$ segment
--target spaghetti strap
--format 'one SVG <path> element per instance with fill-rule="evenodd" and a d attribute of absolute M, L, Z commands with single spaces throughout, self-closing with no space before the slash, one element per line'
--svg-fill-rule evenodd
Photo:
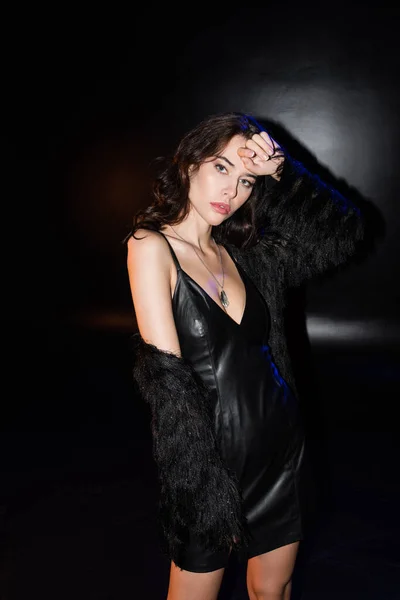
<path fill-rule="evenodd" d="M 170 249 L 175 265 L 178 271 L 181 270 L 181 267 L 177 257 L 174 250 L 172 246 L 168 240 L 166 235 L 162 232 L 158 230 L 158 231 L 166 240 Z"/>

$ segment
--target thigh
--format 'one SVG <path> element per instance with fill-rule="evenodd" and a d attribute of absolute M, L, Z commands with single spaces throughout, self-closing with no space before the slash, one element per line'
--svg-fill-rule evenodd
<path fill-rule="evenodd" d="M 202 600 L 216 600 L 220 589 L 225 569 L 223 568 L 208 572 L 193 572 L 182 569 L 171 562 L 170 576 L 167 600 Z"/>
<path fill-rule="evenodd" d="M 247 567 L 247 583 L 249 588 L 255 590 L 278 590 L 282 589 L 288 584 L 291 579 L 295 564 L 299 546 L 299 542 L 294 542 L 255 557 L 249 559 Z"/>

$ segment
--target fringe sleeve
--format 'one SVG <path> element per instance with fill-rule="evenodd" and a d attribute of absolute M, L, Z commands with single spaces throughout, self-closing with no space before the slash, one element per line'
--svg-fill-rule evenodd
<path fill-rule="evenodd" d="M 265 200 L 258 209 L 258 220 L 262 225 L 262 240 L 259 248 L 270 248 L 276 244 L 278 238 L 280 247 L 279 253 L 284 267 L 287 286 L 299 286 L 303 281 L 344 263 L 356 251 L 357 245 L 363 238 L 365 225 L 359 209 L 336 190 L 324 182 L 316 175 L 312 174 L 300 163 L 285 153 L 285 158 L 279 183 L 268 176 L 266 186 Z"/>
<path fill-rule="evenodd" d="M 189 530 L 198 536 L 209 549 L 220 551 L 247 544 L 248 538 L 242 513 L 240 492 L 234 475 L 223 465 L 215 442 L 210 411 L 209 392 L 188 362 L 173 353 L 161 350 L 143 340 L 139 333 L 133 336 L 134 346 L 134 361 L 133 374 L 140 395 L 150 408 L 154 458 L 157 466 L 160 484 L 160 506 L 159 517 L 165 552 L 175 561 L 179 560 L 180 553 L 188 539 Z"/>

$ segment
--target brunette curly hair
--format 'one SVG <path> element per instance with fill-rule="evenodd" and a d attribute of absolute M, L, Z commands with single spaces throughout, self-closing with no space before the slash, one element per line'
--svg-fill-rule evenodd
<path fill-rule="evenodd" d="M 191 165 L 195 171 L 201 164 L 211 157 L 219 154 L 234 136 L 240 135 L 247 139 L 265 129 L 252 116 L 239 112 L 228 112 L 209 116 L 184 135 L 179 144 L 173 157 L 159 157 L 154 162 L 156 173 L 152 186 L 152 204 L 134 214 L 134 225 L 129 235 L 133 235 L 140 228 L 158 230 L 167 224 L 175 225 L 181 222 L 188 213 L 190 207 L 189 196 L 189 169 Z M 252 246 L 259 240 L 260 234 L 256 208 L 265 192 L 265 177 L 257 177 L 256 182 L 248 199 L 232 216 L 219 225 L 213 227 L 212 234 L 217 243 L 230 243 L 240 248 Z"/>

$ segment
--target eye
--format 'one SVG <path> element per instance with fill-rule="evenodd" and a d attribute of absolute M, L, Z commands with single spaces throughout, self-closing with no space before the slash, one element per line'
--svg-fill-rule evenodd
<path fill-rule="evenodd" d="M 248 188 L 252 188 L 254 186 L 254 182 L 246 179 L 242 179 L 240 180 L 243 185 Z"/>
<path fill-rule="evenodd" d="M 216 170 L 222 173 L 227 173 L 227 169 L 226 168 L 223 164 L 217 163 L 215 166 Z"/>

